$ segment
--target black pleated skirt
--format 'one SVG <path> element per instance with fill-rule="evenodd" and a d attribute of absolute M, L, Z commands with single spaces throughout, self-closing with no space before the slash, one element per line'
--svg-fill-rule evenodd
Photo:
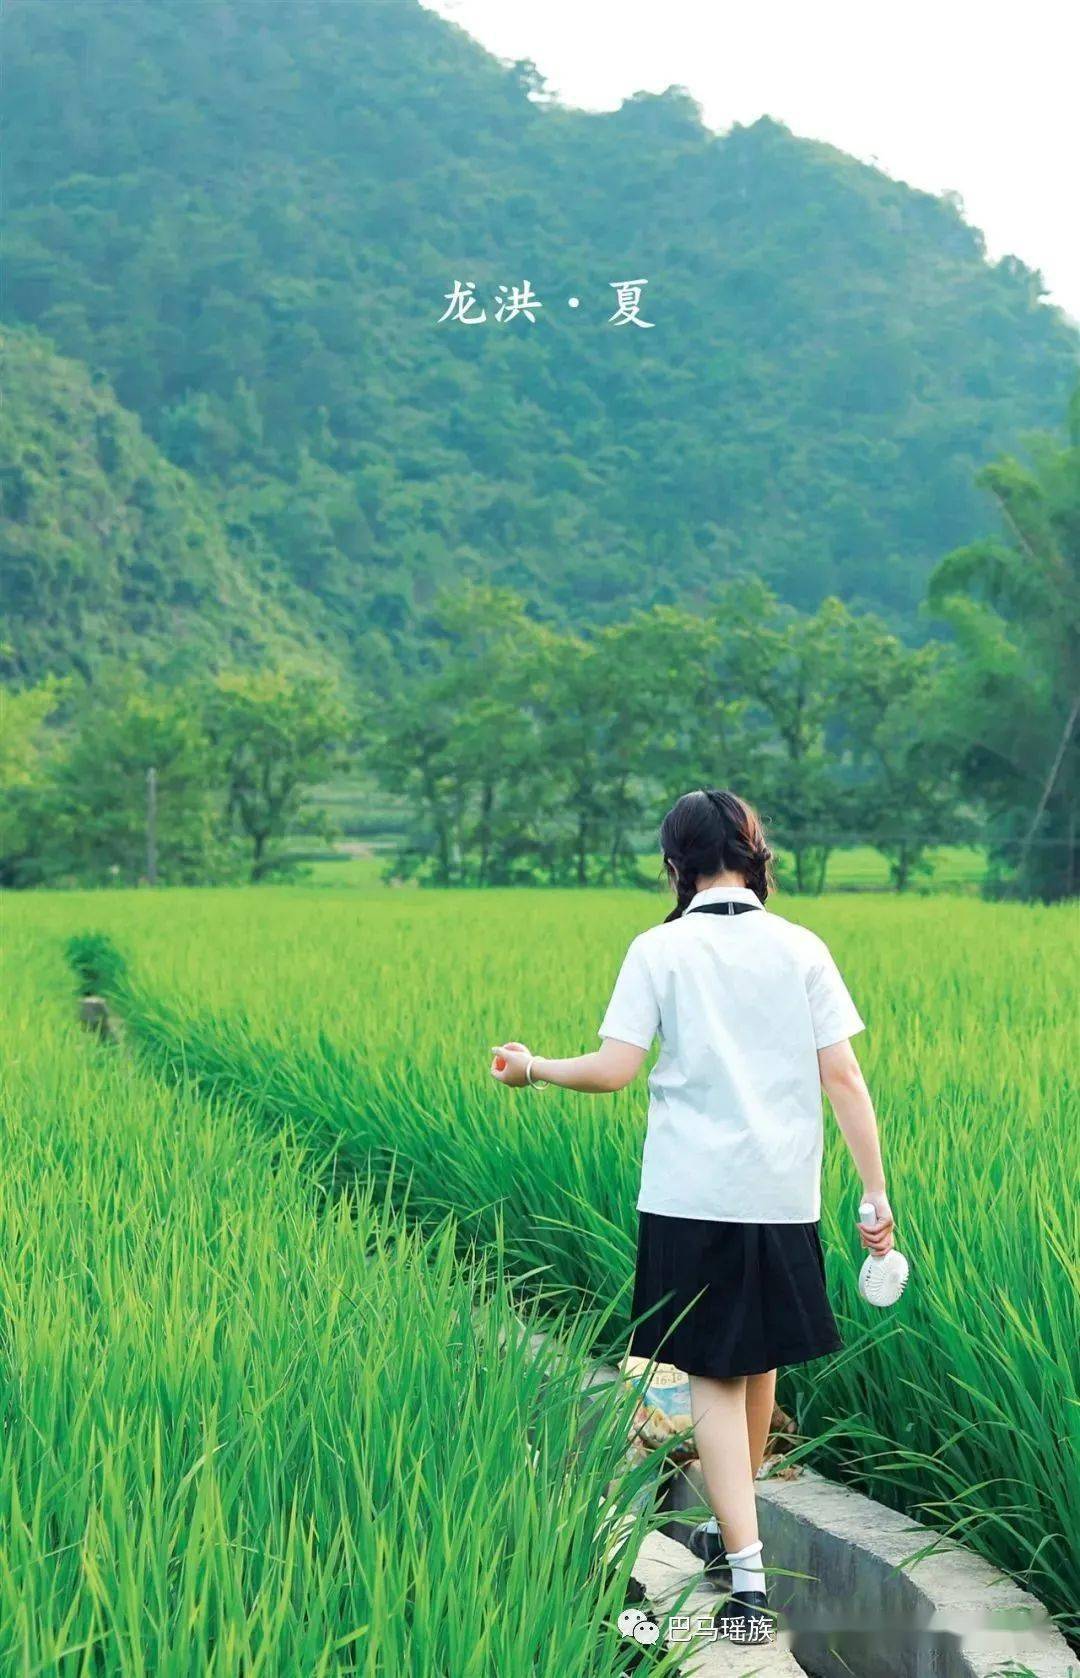
<path fill-rule="evenodd" d="M 673 1364 L 686 1373 L 720 1377 L 759 1373 L 812 1360 L 844 1346 L 827 1297 L 824 1260 L 817 1222 L 794 1224 L 741 1223 L 678 1217 L 639 1211 L 631 1354 Z"/>

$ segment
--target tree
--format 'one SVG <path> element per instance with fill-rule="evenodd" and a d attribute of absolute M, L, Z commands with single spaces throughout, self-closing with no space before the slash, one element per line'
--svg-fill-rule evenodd
<path fill-rule="evenodd" d="M 853 827 L 887 857 L 894 889 L 905 891 L 916 875 L 928 873 L 927 851 L 936 844 L 956 842 L 962 827 L 955 755 L 937 735 L 937 716 L 942 697 L 941 674 L 947 660 L 944 648 L 933 642 L 917 648 L 908 647 L 872 617 L 854 620 L 849 638 L 844 685 L 843 731 L 852 759 L 851 811 Z"/>
<path fill-rule="evenodd" d="M 1078 806 L 1080 802 L 1080 388 L 1071 403 L 1067 446 L 1045 435 L 1032 441 L 1030 468 L 1007 456 L 987 467 L 979 479 L 996 501 L 1004 529 L 1004 537 L 976 542 L 947 555 L 932 577 L 930 604 L 951 625 L 958 644 L 937 726 L 958 755 L 966 787 L 982 801 L 990 815 L 992 848 L 1016 890 L 1048 900 L 1074 894 L 1080 885 Z"/>
<path fill-rule="evenodd" d="M 282 863 L 277 847 L 301 808 L 307 791 L 341 764 L 347 731 L 347 717 L 333 682 L 321 675 L 273 669 L 261 672 L 228 672 L 215 678 L 206 708 L 206 727 L 223 766 L 226 816 L 250 847 L 250 879 L 258 882 Z"/>
<path fill-rule="evenodd" d="M 157 770 L 157 874 L 163 884 L 192 884 L 229 876 L 233 865 L 223 821 L 221 787 L 214 752 L 202 720 L 199 691 L 189 688 L 163 689 L 139 679 L 124 689 L 112 685 L 86 691 L 78 705 L 68 736 L 58 748 L 42 810 L 42 829 L 38 837 L 38 852 L 45 878 L 99 884 L 137 884 L 147 873 L 147 771 Z"/>
<path fill-rule="evenodd" d="M 538 695 L 541 751 L 544 772 L 556 790 L 561 813 L 559 855 L 576 885 L 639 878 L 635 840 L 646 822 L 654 822 L 657 790 L 684 741 L 690 701 L 682 681 L 706 633 L 706 625 L 673 608 L 658 607 L 603 630 L 589 639 L 574 635 L 556 638 Z"/>
<path fill-rule="evenodd" d="M 520 598 L 505 590 L 476 587 L 438 602 L 430 625 L 436 667 L 388 706 L 371 760 L 386 787 L 412 796 L 418 817 L 396 861 L 400 872 L 428 871 L 438 883 L 510 883 L 534 879 L 581 885 L 639 880 L 638 850 L 643 831 L 655 825 L 660 804 L 693 784 L 722 778 L 727 766 L 749 761 L 743 702 L 724 687 L 718 669 L 721 645 L 713 624 L 676 608 L 659 606 L 588 637 L 553 632 L 530 619 Z"/>
<path fill-rule="evenodd" d="M 55 712 L 67 684 L 51 677 L 36 686 L 18 692 L 0 688 L 0 887 L 36 882 L 40 868 L 39 854 L 50 757 L 54 742 L 48 736 L 46 725 Z"/>
<path fill-rule="evenodd" d="M 436 883 L 489 885 L 529 877 L 537 854 L 544 848 L 542 811 L 550 795 L 548 769 L 537 743 L 536 698 L 551 656 L 552 636 L 528 617 L 520 598 L 508 590 L 477 585 L 436 599 L 426 626 L 430 640 L 429 669 L 383 710 L 370 760 L 384 784 L 411 797 L 417 815 L 396 860 L 399 872 L 415 872 L 431 856 Z"/>
<path fill-rule="evenodd" d="M 842 713 L 848 677 L 847 664 L 854 619 L 840 601 L 828 598 L 813 615 L 800 615 L 783 606 L 760 584 L 746 591 L 746 616 L 730 631 L 729 678 L 771 727 L 775 746 L 761 755 L 758 800 L 771 820 L 775 838 L 793 853 L 797 888 L 801 892 L 820 892 L 824 887 L 830 850 L 851 832 L 851 803 L 837 750 L 829 748 L 828 731 Z"/>

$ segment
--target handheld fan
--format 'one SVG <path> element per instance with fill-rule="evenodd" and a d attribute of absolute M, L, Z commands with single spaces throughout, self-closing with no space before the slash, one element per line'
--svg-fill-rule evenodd
<path fill-rule="evenodd" d="M 860 1270 L 858 1285 L 861 1296 L 871 1305 L 880 1308 L 891 1306 L 898 1301 L 908 1281 L 910 1270 L 908 1260 L 894 1248 L 882 1257 L 868 1255 Z M 870 1230 L 877 1224 L 877 1213 L 874 1204 L 865 1200 L 859 1207 L 859 1223 Z"/>

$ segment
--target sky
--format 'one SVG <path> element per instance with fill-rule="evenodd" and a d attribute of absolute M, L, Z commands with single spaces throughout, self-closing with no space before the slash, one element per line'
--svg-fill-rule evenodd
<path fill-rule="evenodd" d="M 826 141 L 915 187 L 960 194 L 967 220 L 982 230 L 992 259 L 1012 253 L 1040 272 L 1052 299 L 1080 323 L 1080 147 L 1075 120 L 1077 68 L 1080 64 L 1080 5 L 1071 0 L 826 0 L 559 0 L 423 0 L 433 10 L 458 23 L 500 59 L 532 59 L 562 102 L 588 109 L 612 109 L 634 92 L 684 85 L 701 105 L 705 125 L 719 132 L 769 114 L 799 135 Z"/>

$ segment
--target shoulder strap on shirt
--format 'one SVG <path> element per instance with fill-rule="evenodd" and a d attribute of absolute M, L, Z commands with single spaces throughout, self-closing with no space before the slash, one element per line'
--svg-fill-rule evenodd
<path fill-rule="evenodd" d="M 702 913 L 718 915 L 736 915 L 761 909 L 762 905 L 730 900 L 706 904 L 702 904 L 688 910 L 687 913 Z"/>

